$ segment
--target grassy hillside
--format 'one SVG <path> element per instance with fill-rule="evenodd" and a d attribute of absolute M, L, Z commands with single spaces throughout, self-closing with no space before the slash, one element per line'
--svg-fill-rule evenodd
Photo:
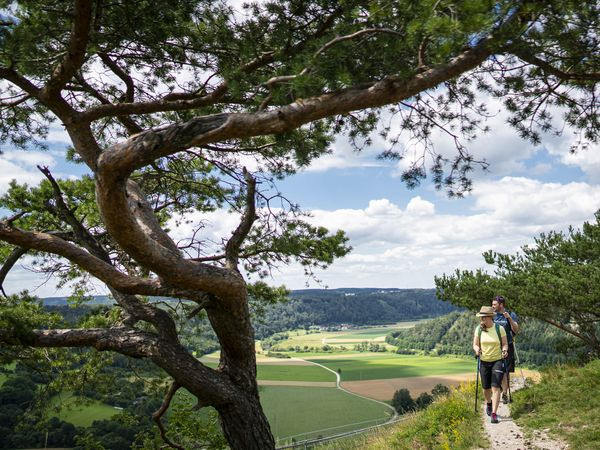
<path fill-rule="evenodd" d="M 474 393 L 474 387 L 472 383 L 451 391 L 449 396 L 439 398 L 426 409 L 410 415 L 406 420 L 373 433 L 357 437 L 349 438 L 318 447 L 319 449 L 336 450 L 358 449 L 375 450 L 402 449 L 451 449 L 456 450 L 478 448 L 486 448 L 488 445 L 480 424 L 480 416 L 473 411 Z"/>
<path fill-rule="evenodd" d="M 571 448 L 578 449 L 600 449 L 600 422 L 599 418 L 600 404 L 600 360 L 594 360 L 582 368 L 559 366 L 547 369 L 543 374 L 541 381 L 537 384 L 529 388 L 515 393 L 511 410 L 516 422 L 530 431 L 534 429 L 549 429 L 551 435 L 555 435 L 567 441 Z"/>

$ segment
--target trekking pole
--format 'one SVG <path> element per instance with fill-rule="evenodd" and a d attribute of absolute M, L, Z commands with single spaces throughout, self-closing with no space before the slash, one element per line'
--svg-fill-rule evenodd
<path fill-rule="evenodd" d="M 526 387 L 526 379 L 523 374 L 522 368 L 518 354 L 517 349 L 516 343 L 513 339 L 513 345 L 515 352 L 515 356 L 516 364 L 518 364 L 523 382 L 523 387 Z"/>
<path fill-rule="evenodd" d="M 507 380 L 508 395 L 508 399 L 509 403 L 512 402 L 512 397 L 510 383 L 510 373 L 509 368 L 505 360 L 505 365 Z"/>
<path fill-rule="evenodd" d="M 475 399 L 475 404 L 474 408 L 475 412 L 477 412 L 478 398 L 478 387 L 479 381 L 480 361 L 480 356 L 478 355 L 476 356 L 477 360 L 476 380 Z"/>

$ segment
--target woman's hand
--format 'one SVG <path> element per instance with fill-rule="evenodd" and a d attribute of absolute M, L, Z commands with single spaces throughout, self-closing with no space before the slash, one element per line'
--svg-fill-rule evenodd
<path fill-rule="evenodd" d="M 481 348 L 479 346 L 475 345 L 474 344 L 473 349 L 474 351 L 476 356 L 480 356 L 481 352 Z"/>

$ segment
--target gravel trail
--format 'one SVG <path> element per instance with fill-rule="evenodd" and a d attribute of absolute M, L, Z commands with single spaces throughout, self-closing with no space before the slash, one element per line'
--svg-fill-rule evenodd
<path fill-rule="evenodd" d="M 534 432 L 532 438 L 526 439 L 522 429 L 511 418 L 509 406 L 502 403 L 499 405 L 497 413 L 499 421 L 499 424 L 491 424 L 490 420 L 485 411 L 485 402 L 483 402 L 482 415 L 484 419 L 484 428 L 491 445 L 492 450 L 500 449 L 523 450 L 564 450 L 570 447 L 565 443 L 549 437 L 547 433 L 550 430 L 538 430 Z M 520 377 L 515 377 L 511 382 L 511 390 L 514 391 L 523 387 L 523 379 Z"/>

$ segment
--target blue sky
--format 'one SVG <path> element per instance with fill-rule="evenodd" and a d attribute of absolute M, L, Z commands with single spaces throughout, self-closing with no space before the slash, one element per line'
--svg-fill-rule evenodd
<path fill-rule="evenodd" d="M 383 162 L 375 159 L 382 146 L 377 142 L 360 153 L 353 152 L 344 136 L 339 137 L 331 148 L 331 154 L 321 157 L 300 173 L 278 183 L 280 190 L 290 199 L 312 213 L 311 222 L 334 230 L 345 229 L 354 251 L 317 275 L 322 281 L 321 285 L 310 282 L 310 287 L 370 287 L 433 288 L 433 277 L 459 269 L 486 267 L 480 253 L 490 249 L 503 252 L 515 252 L 523 245 L 532 243 L 537 234 L 551 230 L 566 230 L 570 224 L 578 227 L 600 208 L 600 156 L 598 146 L 572 156 L 568 151 L 575 137 L 568 131 L 562 136 L 545 136 L 543 145 L 534 146 L 519 139 L 500 115 L 489 120 L 493 131 L 469 144 L 469 149 L 479 158 L 486 158 L 491 164 L 488 172 L 477 171 L 473 174 L 474 186 L 472 193 L 461 199 L 449 199 L 445 192 L 436 191 L 426 179 L 418 189 L 408 190 L 399 177 L 405 162 Z M 0 158 L 0 193 L 4 192 L 12 178 L 32 184 L 42 179 L 36 164 L 47 165 L 57 177 L 73 177 L 85 173 L 85 167 L 65 162 L 64 153 L 68 143 L 63 131 L 58 127 L 51 132 L 49 150 L 24 152 L 6 148 Z M 16 292 L 26 287 L 40 296 L 63 295 L 67 290 L 57 290 L 52 279 L 46 280 L 25 268 L 23 263 L 5 281 L 7 292 Z M 217 241 L 235 227 L 238 218 L 222 210 L 205 216 L 191 214 L 189 220 L 208 220 L 207 237 Z M 274 272 L 270 283 L 295 289 L 305 287 L 307 281 L 300 266 L 293 265 Z M 451 145 L 440 135 L 433 139 L 439 152 L 453 152 Z M 173 238 L 179 239 L 188 235 L 190 228 L 173 226 Z M 100 285 L 97 293 L 104 293 Z"/>
<path fill-rule="evenodd" d="M 491 117 L 486 121 L 492 131 L 467 144 L 476 159 L 485 159 L 490 163 L 489 172 L 476 171 L 473 175 L 474 190 L 463 199 L 449 199 L 444 192 L 436 191 L 426 179 L 418 189 L 408 190 L 398 176 L 411 160 L 422 154 L 422 147 L 407 147 L 406 159 L 400 162 L 381 162 L 375 157 L 387 145 L 374 133 L 372 146 L 358 154 L 353 151 L 344 136 L 340 136 L 331 147 L 331 153 L 320 158 L 303 171 L 278 183 L 279 189 L 291 200 L 312 213 L 311 222 L 334 230 L 345 229 L 354 251 L 318 275 L 324 284 L 309 283 L 311 287 L 368 287 L 433 288 L 433 277 L 459 269 L 485 268 L 481 253 L 487 250 L 514 253 L 540 233 L 552 230 L 566 230 L 570 224 L 578 228 L 600 208 L 600 145 L 591 146 L 587 151 L 572 154 L 568 151 L 577 138 L 568 127 L 562 136 L 544 135 L 542 145 L 536 146 L 521 140 L 506 122 L 507 116 L 500 101 L 489 98 L 486 103 Z M 31 150 L 26 152 L 4 147 L 0 160 L 0 194 L 4 193 L 11 179 L 35 185 L 42 177 L 35 165 L 48 165 L 55 177 L 75 177 L 85 172 L 85 167 L 67 163 L 63 158 L 69 140 L 61 127 L 55 126 L 49 136 L 49 150 L 45 152 Z M 26 288 L 41 296 L 65 295 L 66 289 L 57 290 L 52 279 L 47 280 L 28 270 L 25 259 L 7 278 L 4 285 L 7 292 L 16 292 Z M 218 211 L 209 215 L 192 214 L 187 218 L 193 223 L 207 220 L 206 237 L 218 242 L 236 226 L 238 218 L 224 211 Z M 270 283 L 295 289 L 305 287 L 307 281 L 300 266 L 292 265 L 274 272 Z M 437 151 L 447 157 L 455 153 L 454 144 L 443 133 L 434 133 L 433 140 Z M 174 240 L 189 236 L 190 226 L 172 227 Z M 231 4 L 239 6 L 242 0 L 230 0 Z M 105 292 L 99 284 L 98 295 Z"/>

